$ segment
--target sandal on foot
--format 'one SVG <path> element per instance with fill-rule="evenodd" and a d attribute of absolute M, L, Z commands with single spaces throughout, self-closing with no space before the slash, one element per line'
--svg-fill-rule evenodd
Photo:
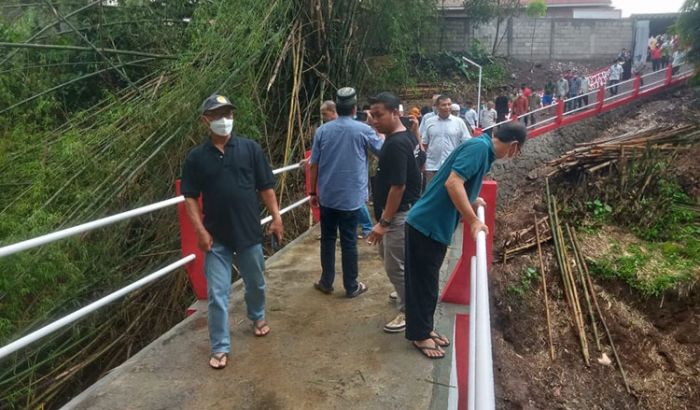
<path fill-rule="evenodd" d="M 450 341 L 445 337 L 434 331 L 428 336 L 435 342 L 436 346 L 443 347 L 449 347 L 450 345 Z"/>
<path fill-rule="evenodd" d="M 366 292 L 368 289 L 367 285 L 366 285 L 362 282 L 358 282 L 358 284 L 357 289 L 353 292 L 347 295 L 348 298 L 354 298 Z"/>
<path fill-rule="evenodd" d="M 271 330 L 269 326 L 265 320 L 261 320 L 257 325 L 255 321 L 253 324 L 254 330 L 254 335 L 257 337 L 263 337 L 269 334 L 270 330 Z"/>
<path fill-rule="evenodd" d="M 228 353 L 226 352 L 221 352 L 217 353 L 212 353 L 210 356 L 209 361 L 209 365 L 211 368 L 219 370 L 225 368 L 227 364 L 228 360 Z M 212 364 L 212 359 L 216 360 L 219 363 L 216 365 Z"/>
<path fill-rule="evenodd" d="M 419 346 L 415 341 L 411 343 L 415 348 L 419 350 L 424 356 L 430 359 L 441 359 L 445 357 L 445 352 L 441 350 L 440 346 L 436 345 L 435 347 L 423 346 Z M 434 351 L 440 353 L 440 355 L 436 356 L 431 356 L 430 357 L 429 352 Z"/>
<path fill-rule="evenodd" d="M 320 281 L 315 283 L 314 284 L 314 288 L 325 294 L 332 294 L 334 290 L 335 289 L 331 286 L 330 288 L 325 287 Z"/>

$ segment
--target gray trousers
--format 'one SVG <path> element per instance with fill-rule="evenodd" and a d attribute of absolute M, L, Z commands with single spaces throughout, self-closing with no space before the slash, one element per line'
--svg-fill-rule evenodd
<path fill-rule="evenodd" d="M 383 259 L 384 267 L 388 277 L 398 295 L 397 305 L 400 312 L 405 312 L 405 281 L 404 277 L 405 243 L 405 223 L 408 211 L 404 211 L 395 214 L 382 241 L 379 245 L 378 249 L 380 257 Z"/>

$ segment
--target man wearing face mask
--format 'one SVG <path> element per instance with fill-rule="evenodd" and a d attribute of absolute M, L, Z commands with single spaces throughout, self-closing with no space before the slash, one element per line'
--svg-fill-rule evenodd
<path fill-rule="evenodd" d="M 487 134 L 467 141 L 456 148 L 444 162 L 424 194 L 409 211 L 406 223 L 405 283 L 406 299 L 406 337 L 425 356 L 434 360 L 445 357 L 444 348 L 450 345 L 449 339 L 435 332 L 433 322 L 439 287 L 439 274 L 446 252 L 460 219 L 464 220 L 474 238 L 480 230 L 488 233 L 488 228 L 477 218 L 475 210 L 483 201 L 478 195 L 481 189 L 483 179 L 496 159 L 506 159 L 516 157 L 526 140 L 527 132 L 525 126 L 518 122 L 507 122 L 494 131 L 493 138 Z"/>
<path fill-rule="evenodd" d="M 228 321 L 228 310 L 232 263 L 235 262 L 245 285 L 245 297 L 248 318 L 252 321 L 254 336 L 265 336 L 271 331 L 265 319 L 265 298 L 264 261 L 262 247 L 262 232 L 260 224 L 259 197 L 263 202 L 273 218 L 268 230 L 280 243 L 283 238 L 283 226 L 274 190 L 275 180 L 271 169 L 259 144 L 233 133 L 233 106 L 227 97 L 220 95 L 211 95 L 201 105 L 201 119 L 209 128 L 208 140 L 192 149 L 187 155 L 183 169 L 181 190 L 186 199 L 185 207 L 197 234 L 198 246 L 205 254 L 205 271 L 208 289 L 208 319 L 211 348 L 209 364 L 212 368 L 221 369 L 226 366 L 230 349 L 230 337 Z M 204 220 L 198 200 L 202 196 Z"/>

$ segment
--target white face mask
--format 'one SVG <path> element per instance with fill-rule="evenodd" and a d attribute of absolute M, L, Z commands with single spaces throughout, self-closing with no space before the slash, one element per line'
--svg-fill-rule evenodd
<path fill-rule="evenodd" d="M 231 134 L 233 126 L 233 119 L 225 118 L 219 118 L 221 119 L 211 121 L 209 125 L 212 132 L 217 135 L 222 136 L 226 136 Z"/>

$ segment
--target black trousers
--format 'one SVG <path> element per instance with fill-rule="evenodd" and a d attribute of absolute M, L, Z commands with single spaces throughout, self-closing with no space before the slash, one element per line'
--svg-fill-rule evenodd
<path fill-rule="evenodd" d="M 406 328 L 405 337 L 409 340 L 415 341 L 428 339 L 434 328 L 434 315 L 438 299 L 439 283 L 439 272 L 447 250 L 447 245 L 436 241 L 426 236 L 406 223 L 405 254 L 405 281 L 406 299 L 405 303 L 406 317 Z"/>

